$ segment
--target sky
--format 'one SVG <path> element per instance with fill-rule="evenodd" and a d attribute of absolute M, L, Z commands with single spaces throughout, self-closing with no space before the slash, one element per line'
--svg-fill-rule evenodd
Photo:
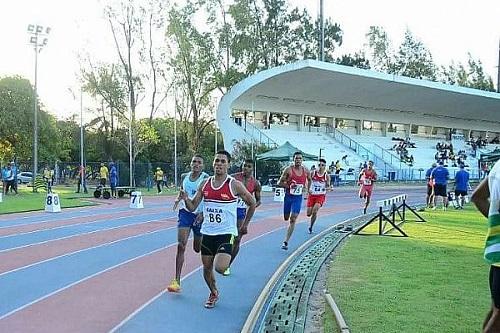
<path fill-rule="evenodd" d="M 37 24 L 51 27 L 47 45 L 38 55 L 38 93 L 43 104 L 60 119 L 79 113 L 79 89 L 78 76 L 80 68 L 78 55 L 86 52 L 101 61 L 108 62 L 118 61 L 108 24 L 103 18 L 102 0 L 16 0 L 18 1 L 0 1 L 0 76 L 20 75 L 34 82 L 34 49 L 29 45 L 28 24 Z M 337 51 L 336 56 L 363 50 L 369 26 L 378 25 L 385 29 L 394 46 L 399 45 L 407 28 L 430 49 L 435 62 L 439 65 L 449 65 L 452 61 L 466 63 L 469 52 L 476 59 L 480 58 L 487 74 L 491 76 L 496 86 L 500 35 L 500 0 L 428 0 L 412 1 L 390 0 L 324 0 L 325 17 L 330 17 L 339 24 L 344 33 L 343 44 Z M 290 4 L 307 8 L 312 15 L 319 13 L 319 0 L 289 0 Z M 84 105 L 92 103 L 91 98 L 84 95 L 83 100 Z"/>

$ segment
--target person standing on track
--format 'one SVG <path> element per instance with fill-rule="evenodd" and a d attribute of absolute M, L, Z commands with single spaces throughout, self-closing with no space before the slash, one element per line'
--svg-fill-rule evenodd
<path fill-rule="evenodd" d="M 190 199 L 185 190 L 181 191 L 181 197 L 190 211 L 195 211 L 203 199 L 203 221 L 201 229 L 202 237 L 201 249 L 204 279 L 211 292 L 204 306 L 208 308 L 213 308 L 218 300 L 219 295 L 213 270 L 221 274 L 228 268 L 231 260 L 232 246 L 234 242 L 234 238 L 238 236 L 237 221 L 237 203 L 238 197 L 242 199 L 248 207 L 243 225 L 247 225 L 253 216 L 257 202 L 241 182 L 228 175 L 229 164 L 231 156 L 227 151 L 221 150 L 216 153 L 213 163 L 214 175 L 201 183 L 194 197 Z"/>
<path fill-rule="evenodd" d="M 288 250 L 288 243 L 294 231 L 296 221 L 301 209 L 303 197 L 303 191 L 308 188 L 308 187 L 311 182 L 310 173 L 306 167 L 302 166 L 303 157 L 301 152 L 295 152 L 293 156 L 294 164 L 286 168 L 283 172 L 278 182 L 278 186 L 285 188 L 285 194 L 283 210 L 283 214 L 285 222 L 290 222 L 281 248 L 284 250 Z"/>
<path fill-rule="evenodd" d="M 359 197 L 365 200 L 364 203 L 363 214 L 367 214 L 367 209 L 370 203 L 371 198 L 373 190 L 374 184 L 377 180 L 377 174 L 373 166 L 373 161 L 369 161 L 366 167 L 362 169 L 360 173 L 358 178 L 358 182 L 360 185 Z"/>
<path fill-rule="evenodd" d="M 426 200 L 427 208 L 431 208 L 435 206 L 434 182 L 432 178 L 431 180 L 431 175 L 433 171 L 437 166 L 437 164 L 436 163 L 432 163 L 431 167 L 426 171 L 426 176 L 425 174 L 427 185 L 427 193 Z"/>
<path fill-rule="evenodd" d="M 241 172 L 231 175 L 237 180 L 243 183 L 246 189 L 255 197 L 256 203 L 256 209 L 261 203 L 261 184 L 253 175 L 254 169 L 253 167 L 254 161 L 250 159 L 246 159 L 243 164 Z M 239 197 L 238 201 L 237 212 L 237 217 L 238 235 L 235 239 L 233 246 L 230 265 L 233 263 L 239 251 L 241 240 L 242 238 L 247 232 L 248 223 L 244 224 L 247 208 L 246 204 Z M 224 273 L 225 276 L 230 275 L 230 267 L 228 267 Z"/>
<path fill-rule="evenodd" d="M 490 266 L 489 281 L 490 290 L 492 303 L 491 308 L 486 317 L 483 324 L 483 333 L 493 333 L 500 332 L 500 236 L 500 229 L 497 227 L 500 226 L 500 160 L 495 163 L 488 176 L 478 185 L 472 195 L 471 200 L 484 217 L 488 218 L 488 231 L 485 245 L 484 258 Z"/>
<path fill-rule="evenodd" d="M 326 171 L 326 160 L 321 158 L 319 161 L 319 169 L 317 170 L 311 171 L 311 180 L 309 188 L 309 194 L 307 202 L 307 216 L 311 218 L 310 223 L 308 230 L 311 235 L 313 228 L 315 222 L 317 218 L 317 213 L 324 204 L 326 197 L 326 192 L 332 190 L 331 185 L 331 180 L 329 175 Z"/>
<path fill-rule="evenodd" d="M 181 175 L 181 190 L 177 198 L 174 203 L 173 210 L 179 208 L 178 217 L 178 227 L 177 235 L 178 241 L 176 259 L 176 268 L 175 277 L 167 288 L 168 292 L 180 292 L 181 288 L 180 283 L 182 267 L 183 267 L 186 247 L 191 230 L 193 230 L 193 249 L 196 253 L 200 253 L 202 235 L 200 231 L 201 227 L 202 213 L 201 208 L 192 212 L 187 209 L 182 198 L 182 192 L 185 192 L 189 198 L 193 198 L 199 186 L 209 176 L 203 170 L 204 166 L 204 162 L 201 155 L 195 154 L 192 158 L 190 163 L 191 171 Z"/>

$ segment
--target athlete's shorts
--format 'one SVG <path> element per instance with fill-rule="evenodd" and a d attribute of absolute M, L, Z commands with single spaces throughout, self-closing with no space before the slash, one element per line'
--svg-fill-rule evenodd
<path fill-rule="evenodd" d="M 245 218 L 246 214 L 246 208 L 239 208 L 238 206 L 237 211 L 237 220 L 240 221 L 238 220 L 243 220 Z"/>
<path fill-rule="evenodd" d="M 218 253 L 225 253 L 231 255 L 235 236 L 231 234 L 223 234 L 221 235 L 203 235 L 201 243 L 201 255 L 215 256 Z"/>
<path fill-rule="evenodd" d="M 284 204 L 284 211 L 283 209 L 284 215 L 289 215 L 290 213 L 298 215 L 300 212 L 303 199 L 302 195 L 291 195 L 287 193 L 285 193 Z"/>
<path fill-rule="evenodd" d="M 463 196 L 464 197 L 468 195 L 468 192 L 467 191 L 455 190 L 455 197 Z"/>
<path fill-rule="evenodd" d="M 427 184 L 427 195 L 429 195 L 429 196 L 433 194 L 434 186 L 432 185 Z"/>
<path fill-rule="evenodd" d="M 447 197 L 447 186 L 444 184 L 435 184 L 434 186 L 434 190 L 435 196 Z"/>
<path fill-rule="evenodd" d="M 494 266 L 492 265 L 490 268 L 489 281 L 491 296 L 492 300 L 494 304 L 497 308 L 500 308 L 500 267 Z"/>
<path fill-rule="evenodd" d="M 306 207 L 308 208 L 313 207 L 317 202 L 322 207 L 325 201 L 326 196 L 324 194 L 322 195 L 309 195 L 308 198 Z"/>
<path fill-rule="evenodd" d="M 371 198 L 372 193 L 373 189 L 373 187 L 372 185 L 368 186 L 362 185 L 359 192 L 359 196 L 362 198 L 366 196 L 367 198 Z"/>
<path fill-rule="evenodd" d="M 184 209 L 180 209 L 179 211 L 178 218 L 178 228 L 190 228 L 193 230 L 193 234 L 196 236 L 200 236 L 202 235 L 200 231 L 201 229 L 201 224 L 197 225 L 195 225 L 195 220 L 197 215 Z"/>

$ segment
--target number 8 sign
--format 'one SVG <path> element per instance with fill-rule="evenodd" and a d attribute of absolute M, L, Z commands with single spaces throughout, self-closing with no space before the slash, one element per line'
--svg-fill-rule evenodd
<path fill-rule="evenodd" d="M 46 199 L 45 202 L 45 211 L 48 212 L 54 213 L 55 212 L 61 212 L 61 208 L 59 199 L 58 194 L 54 193 L 47 193 Z"/>

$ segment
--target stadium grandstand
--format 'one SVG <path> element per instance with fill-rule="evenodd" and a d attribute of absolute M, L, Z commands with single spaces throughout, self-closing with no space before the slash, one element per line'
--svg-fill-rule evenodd
<path fill-rule="evenodd" d="M 452 174 L 463 163 L 475 179 L 481 177 L 480 155 L 500 149 L 500 94 L 382 73 L 312 60 L 305 60 L 263 71 L 239 82 L 222 98 L 217 111 L 217 122 L 223 136 L 226 150 L 232 151 L 236 141 L 254 142 L 272 147 L 279 146 L 287 141 L 304 152 L 324 157 L 328 165 L 338 160 L 342 167 L 341 179 L 347 179 L 358 171 L 365 161 L 373 160 L 380 175 L 387 180 L 417 180 L 425 178 L 425 170 L 437 161 L 443 160 Z"/>

